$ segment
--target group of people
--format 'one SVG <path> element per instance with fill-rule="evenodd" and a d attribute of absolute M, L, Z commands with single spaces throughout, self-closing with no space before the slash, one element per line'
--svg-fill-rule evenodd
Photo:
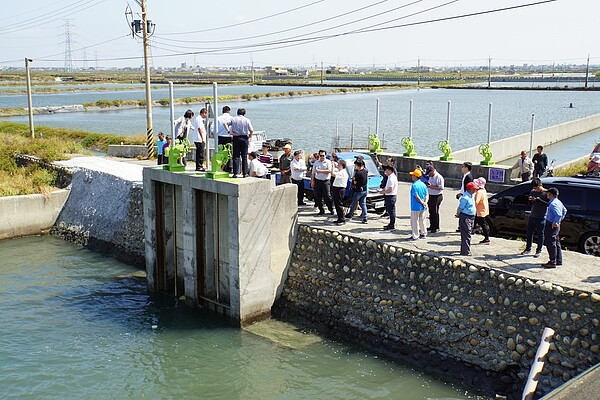
<path fill-rule="evenodd" d="M 202 108 L 199 112 L 199 115 L 194 118 L 194 112 L 188 109 L 183 115 L 174 121 L 175 144 L 183 143 L 186 140 L 195 145 L 196 151 L 196 155 L 195 159 L 197 171 L 204 171 L 205 147 L 207 140 L 207 118 L 208 112 L 206 108 Z M 172 138 L 169 136 L 165 137 L 162 132 L 158 134 L 157 147 L 157 161 L 159 165 L 168 163 L 167 148 L 172 147 Z M 186 165 L 185 155 L 183 155 L 179 161 L 184 165 Z"/>
<path fill-rule="evenodd" d="M 519 174 L 523 182 L 529 181 L 532 178 L 538 178 L 544 175 L 549 165 L 547 155 L 543 153 L 543 146 L 539 145 L 536 149 L 536 153 L 531 159 L 528 155 L 526 151 L 521 151 L 519 158 L 513 167 L 513 169 L 518 169 Z"/>

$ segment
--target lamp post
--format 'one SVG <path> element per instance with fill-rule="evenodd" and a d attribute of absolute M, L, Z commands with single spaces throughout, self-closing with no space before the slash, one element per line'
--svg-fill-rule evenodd
<path fill-rule="evenodd" d="M 31 88 L 30 68 L 29 63 L 34 61 L 32 59 L 26 58 L 25 59 L 26 74 L 27 90 L 28 107 L 29 123 L 29 127 L 32 139 L 35 139 L 35 135 L 33 119 L 32 95 Z"/>

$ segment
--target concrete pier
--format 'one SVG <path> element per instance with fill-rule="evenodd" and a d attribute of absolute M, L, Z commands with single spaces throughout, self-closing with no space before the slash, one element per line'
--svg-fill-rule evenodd
<path fill-rule="evenodd" d="M 211 180 L 198 173 L 173 173 L 157 168 L 144 168 L 144 222 L 147 276 L 149 290 L 154 293 L 164 293 L 178 297 L 184 296 L 187 304 L 211 309 L 242 325 L 270 316 L 270 311 L 286 269 L 292 248 L 297 215 L 296 200 L 296 187 L 292 185 L 273 187 L 270 181 L 255 178 Z"/>

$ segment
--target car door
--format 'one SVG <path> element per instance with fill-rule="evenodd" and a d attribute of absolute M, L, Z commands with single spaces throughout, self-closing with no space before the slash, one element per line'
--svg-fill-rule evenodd
<path fill-rule="evenodd" d="M 580 187 L 556 185 L 556 186 L 559 191 L 558 197 L 567 209 L 567 215 L 561 224 L 560 231 L 561 242 L 565 245 L 574 246 L 578 245 L 578 239 L 586 221 L 588 212 L 585 206 L 585 189 Z"/>
<path fill-rule="evenodd" d="M 493 231 L 497 234 L 504 236 L 524 236 L 526 232 L 527 219 L 530 212 L 530 204 L 528 198 L 531 188 L 531 184 L 521 184 L 492 196 L 489 201 L 490 211 L 489 219 L 492 225 Z"/>

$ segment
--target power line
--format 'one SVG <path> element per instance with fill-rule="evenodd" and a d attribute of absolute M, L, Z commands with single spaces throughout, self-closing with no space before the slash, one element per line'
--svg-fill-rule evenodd
<path fill-rule="evenodd" d="M 390 0 L 383 0 L 381 1 L 340 14 L 327 18 L 323 19 L 310 23 L 282 30 L 271 32 L 265 34 L 250 36 L 246 36 L 242 38 L 227 39 L 221 40 L 202 40 L 198 41 L 186 40 L 163 38 L 162 35 L 158 35 L 158 37 L 165 40 L 172 41 L 190 43 L 213 43 L 217 42 L 219 43 L 252 39 L 286 32 L 295 30 L 314 25 L 324 22 L 328 22 L 332 20 L 336 19 L 379 5 Z"/>
<path fill-rule="evenodd" d="M 199 33 L 220 30 L 239 26 L 244 25 L 263 20 L 282 15 L 320 3 L 325 0 L 319 0 L 314 2 L 301 6 L 266 16 L 251 20 L 229 25 L 218 27 L 194 31 L 182 32 L 165 33 L 162 35 L 179 35 L 195 33 Z"/>

